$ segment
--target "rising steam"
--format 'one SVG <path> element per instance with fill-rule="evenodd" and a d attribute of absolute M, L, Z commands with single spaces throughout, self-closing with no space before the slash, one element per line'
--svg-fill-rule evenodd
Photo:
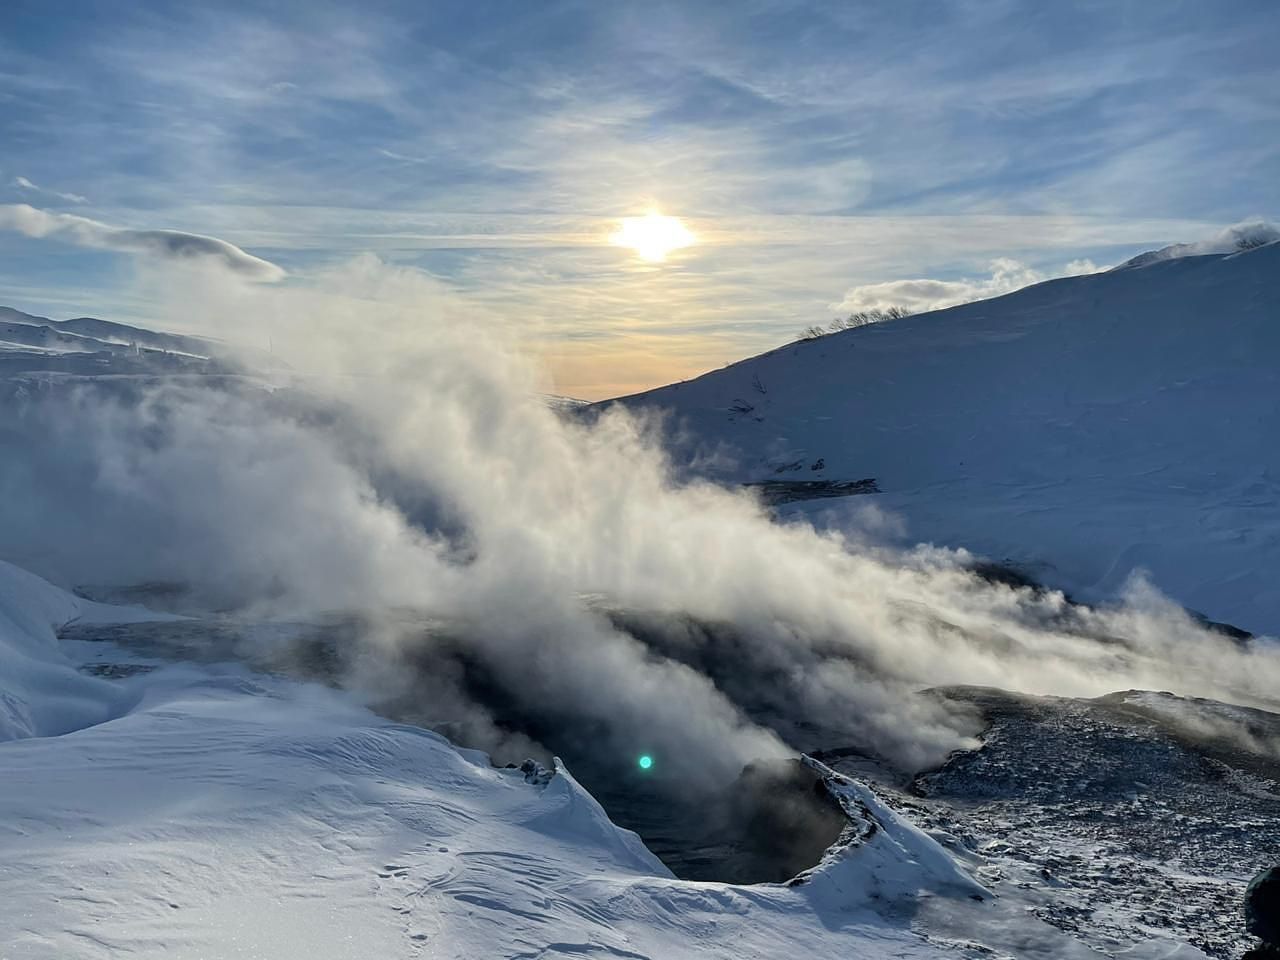
<path fill-rule="evenodd" d="M 1265 703 L 1280 686 L 1280 656 L 1272 644 L 1242 644 L 1206 630 L 1144 583 L 1113 609 L 1077 609 L 1059 594 L 988 583 L 971 573 L 963 553 L 927 548 L 903 554 L 801 524 L 778 524 L 747 493 L 674 478 L 651 425 L 613 410 L 593 422 L 567 422 L 540 401 L 538 368 L 427 277 L 364 257 L 303 287 L 261 287 L 194 270 L 155 282 L 175 327 L 200 332 L 244 349 L 256 368 L 236 377 L 57 384 L 5 400 L 16 413 L 0 431 L 0 551 L 72 583 L 184 581 L 206 607 L 298 616 L 360 612 L 359 655 L 349 661 L 356 687 L 394 686 L 405 657 L 448 642 L 423 696 L 433 717 L 465 725 L 479 746 L 501 749 L 513 734 L 479 702 L 467 678 L 468 665 L 520 709 L 552 708 L 620 750 L 641 744 L 687 774 L 722 783 L 752 759 L 786 756 L 819 729 L 917 769 L 972 741 L 973 720 L 961 707 L 918 693 L 925 686 L 966 682 L 1046 694 L 1097 695 L 1124 688 L 1156 688 L 1244 703 Z M 270 342 L 275 365 L 265 374 L 260 352 Z"/>

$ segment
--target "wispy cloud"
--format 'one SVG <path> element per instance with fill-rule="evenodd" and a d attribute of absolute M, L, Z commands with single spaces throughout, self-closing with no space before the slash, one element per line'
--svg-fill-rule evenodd
<path fill-rule="evenodd" d="M 170 230 L 142 230 L 114 227 L 85 217 L 42 210 L 26 204 L 0 204 L 0 229 L 12 230 L 34 238 L 58 237 L 80 246 L 125 252 L 169 260 L 201 260 L 215 263 L 233 273 L 254 281 L 274 282 L 284 278 L 285 272 L 277 265 L 252 255 L 232 244 L 216 238 Z"/>
<path fill-rule="evenodd" d="M 73 203 L 80 204 L 89 203 L 88 198 L 78 194 L 49 189 L 38 185 L 26 177 L 22 176 L 15 176 L 11 182 L 12 186 L 23 191 L 41 194 Z"/>
<path fill-rule="evenodd" d="M 1279 73 L 1269 39 L 1280 27 L 1280 5 L 1253 0 L 1228 10 L 1130 5 L 1119 19 L 1112 4 L 939 3 L 924 23 L 901 5 L 755 0 L 730 8 L 656 0 L 642 8 L 567 0 L 505 4 L 497 17 L 464 0 L 379 4 L 372 10 L 296 0 L 219 11 L 140 0 L 109 20 L 65 18 L 56 31 L 22 10 L 0 40 L 0 125 L 6 132 L 6 179 L 20 169 L 58 186 L 93 185 L 89 215 L 106 224 L 166 224 L 280 252 L 295 273 L 365 251 L 426 270 L 527 329 L 531 344 L 560 359 L 564 392 L 636 389 L 772 347 L 805 325 L 826 321 L 846 291 L 903 277 L 957 286 L 911 291 L 923 306 L 993 293 L 1027 276 L 987 265 L 1004 256 L 1045 277 L 1077 257 L 1111 263 L 1254 214 L 1280 215 L 1280 146 L 1268 132 L 1280 124 Z M 616 218 L 654 206 L 688 219 L 702 243 L 659 271 L 637 271 L 603 246 Z M 0 240 L 0 284 L 98 288 L 82 309 L 103 311 L 123 297 L 114 274 L 66 266 L 76 254 L 39 257 Z"/>
<path fill-rule="evenodd" d="M 413 164 L 422 164 L 428 162 L 428 158 L 424 157 L 410 156 L 385 148 L 378 148 L 377 153 L 385 158 L 402 163 Z"/>

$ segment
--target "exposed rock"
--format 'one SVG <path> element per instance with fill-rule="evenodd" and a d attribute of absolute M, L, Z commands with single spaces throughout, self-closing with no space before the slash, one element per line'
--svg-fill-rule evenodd
<path fill-rule="evenodd" d="M 1272 867 L 1261 871 L 1252 881 L 1246 891 L 1244 908 L 1247 931 L 1262 940 L 1265 945 L 1271 947 L 1273 955 L 1280 956 L 1280 867 Z"/>

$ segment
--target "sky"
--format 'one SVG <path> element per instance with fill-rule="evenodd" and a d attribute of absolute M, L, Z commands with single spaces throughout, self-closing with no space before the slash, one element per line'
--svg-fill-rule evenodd
<path fill-rule="evenodd" d="M 1033 280 L 1110 265 L 1143 250 L 1202 237 L 1242 219 L 1280 215 L 1280 5 L 1272 0 L 1050 3 L 1003 0 L 693 3 L 267 0 L 220 3 L 8 0 L 0 11 L 0 303 L 55 318 L 88 314 L 179 329 L 183 318 L 158 315 L 135 274 L 192 256 L 211 258 L 245 281 L 303 284 L 319 269 L 365 253 L 432 274 L 474 307 L 475 323 L 505 330 L 548 363 L 554 391 L 593 400 L 683 379 L 794 339 L 802 328 L 883 299 L 898 281 L 939 280 L 950 294 L 992 295 Z M 696 241 L 655 264 L 610 241 L 621 219 L 654 209 L 682 218 Z"/>

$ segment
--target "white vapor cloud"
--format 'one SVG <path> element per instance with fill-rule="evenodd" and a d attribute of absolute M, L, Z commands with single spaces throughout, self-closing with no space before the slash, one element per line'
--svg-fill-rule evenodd
<path fill-rule="evenodd" d="M 1070 276 L 1096 272 L 1100 269 L 1089 259 L 1072 260 L 1058 274 L 1045 274 L 1015 259 L 998 257 L 990 262 L 991 277 L 944 280 L 923 278 L 892 281 L 857 286 L 849 289 L 841 301 L 831 305 L 832 309 L 843 312 L 883 310 L 893 306 L 902 307 L 913 313 L 921 313 L 1003 295 L 1057 276 Z"/>
<path fill-rule="evenodd" d="M 180 261 L 197 260 L 214 263 L 233 273 L 250 280 L 274 283 L 285 276 L 285 271 L 277 265 L 248 253 L 237 246 L 217 238 L 171 230 L 140 230 L 114 227 L 82 216 L 45 211 L 25 204 L 0 204 L 0 229 L 12 230 L 34 238 L 60 237 L 80 246 L 118 251 Z"/>
<path fill-rule="evenodd" d="M 1280 687 L 1280 650 L 1219 637 L 1141 582 L 1113 609 L 1072 607 L 1061 594 L 989 584 L 969 572 L 966 554 L 928 548 L 899 553 L 799 523 L 780 525 L 748 493 L 675 477 L 651 426 L 614 409 L 593 422 L 562 419 L 532 395 L 545 385 L 536 367 L 499 341 L 439 281 L 365 257 L 298 286 L 249 286 L 204 273 L 165 276 L 171 323 L 255 348 L 268 330 L 288 375 L 147 383 L 124 377 L 13 396 L 0 444 L 0 552 L 65 582 L 133 584 L 175 580 L 199 587 L 211 608 L 308 615 L 350 610 L 367 616 L 368 629 L 343 638 L 359 651 L 353 682 L 378 687 L 407 672 L 408 658 L 461 648 L 460 677 L 436 670 L 422 715 L 472 731 L 472 746 L 503 749 L 504 723 L 473 697 L 466 680 L 481 676 L 519 716 L 554 714 L 609 756 L 651 751 L 689 784 L 725 784 L 753 759 L 786 756 L 816 730 L 918 769 L 974 742 L 972 715 L 952 702 L 918 695 L 923 686 L 966 683 L 1044 694 L 1093 696 L 1127 688 L 1161 689 L 1246 703 L 1269 701 Z"/>
<path fill-rule="evenodd" d="M 77 204 L 83 204 L 88 202 L 87 198 L 78 194 L 53 190 L 40 186 L 24 176 L 15 176 L 11 182 L 12 186 L 25 191 L 39 193 Z"/>
<path fill-rule="evenodd" d="M 1123 267 L 1143 266 L 1163 260 L 1206 255 L 1227 255 L 1280 241 L 1280 230 L 1273 224 L 1261 218 L 1254 218 L 1228 226 L 1213 236 L 1199 241 L 1175 244 L 1139 255 L 1121 265 Z"/>

